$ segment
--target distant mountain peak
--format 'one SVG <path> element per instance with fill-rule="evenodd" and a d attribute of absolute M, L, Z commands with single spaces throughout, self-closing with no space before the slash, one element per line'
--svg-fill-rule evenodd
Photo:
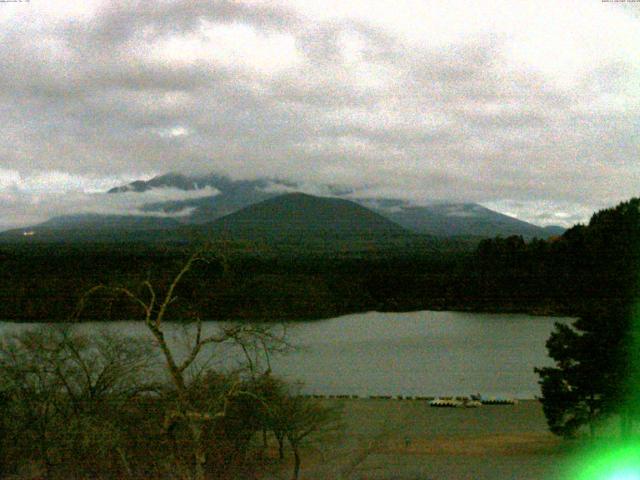
<path fill-rule="evenodd" d="M 129 192 L 136 192 L 141 193 L 156 188 L 175 188 L 187 191 L 199 189 L 197 179 L 191 178 L 178 173 L 169 173 L 155 177 L 147 181 L 135 181 L 123 186 L 115 187 L 106 192 L 111 194 Z"/>
<path fill-rule="evenodd" d="M 458 236 L 491 237 L 498 236 L 521 235 L 526 238 L 544 238 L 562 233 L 562 227 L 545 228 L 496 212 L 476 203 L 464 202 L 436 201 L 428 205 L 413 205 L 407 201 L 394 198 L 354 198 L 353 190 L 345 187 L 340 188 L 330 185 L 325 188 L 328 198 L 344 198 L 348 195 L 350 200 L 378 213 L 390 220 L 410 231 L 443 237 Z M 134 182 L 126 186 L 124 190 L 112 189 L 112 191 L 142 191 L 159 186 L 170 186 L 187 190 L 197 187 L 211 186 L 220 191 L 219 196 L 153 205 L 148 211 L 174 212 L 187 207 L 195 209 L 189 220 L 193 223 L 207 223 L 261 201 L 286 193 L 302 195 L 310 195 L 294 191 L 303 185 L 290 181 L 274 179 L 240 180 L 233 180 L 227 176 L 214 174 L 192 177 L 174 173 L 156 177 L 146 182 Z"/>
<path fill-rule="evenodd" d="M 356 205 L 380 216 L 397 227 L 414 233 L 445 237 L 488 237 L 518 235 L 528 238 L 546 238 L 561 234 L 565 230 L 560 227 L 540 227 L 494 211 L 475 203 L 438 201 L 428 205 L 414 205 L 407 201 L 396 198 L 355 198 L 354 189 L 332 185 L 318 186 L 317 191 L 325 192 L 326 196 L 304 193 L 306 185 L 286 180 L 267 178 L 248 180 L 235 180 L 228 176 L 214 173 L 194 176 L 171 172 L 145 181 L 141 180 L 110 189 L 108 193 L 113 194 L 127 192 L 140 193 L 157 188 L 170 188 L 187 191 L 211 187 L 218 193 L 214 195 L 148 203 L 141 208 L 145 215 L 174 216 L 178 212 L 189 211 L 189 215 L 174 218 L 173 222 L 196 225 L 211 224 L 217 220 L 273 198 L 275 203 L 265 203 L 261 208 L 285 204 L 290 214 L 298 210 L 311 210 L 313 214 L 331 223 L 330 211 L 337 215 L 345 205 Z M 170 221 L 163 219 L 139 219 L 111 217 L 105 219 L 69 216 L 68 218 L 56 219 L 54 223 L 64 228 L 72 228 L 73 224 L 91 224 L 116 228 L 120 223 L 132 229 L 152 222 L 158 226 L 169 225 Z M 318 199 L 324 199 L 322 205 L 329 206 L 326 211 L 319 208 Z M 350 211 L 345 214 L 358 216 L 357 212 Z"/>
<path fill-rule="evenodd" d="M 319 238 L 329 236 L 333 238 L 369 238 L 410 233 L 387 218 L 352 201 L 333 197 L 321 197 L 299 192 L 292 192 L 273 197 L 249 206 L 206 225 L 209 229 L 227 234 L 233 237 L 246 238 Z"/>

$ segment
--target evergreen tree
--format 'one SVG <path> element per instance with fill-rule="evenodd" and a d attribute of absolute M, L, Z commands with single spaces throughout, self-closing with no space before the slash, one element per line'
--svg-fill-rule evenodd
<path fill-rule="evenodd" d="M 546 344 L 550 356 L 555 362 L 555 367 L 535 368 L 540 377 L 543 409 L 550 429 L 555 434 L 567 437 L 574 436 L 582 425 L 588 425 L 593 436 L 596 421 L 601 416 L 624 412 L 633 391 L 631 380 L 632 371 L 631 346 L 632 342 L 630 325 L 631 317 L 630 309 L 622 305 L 617 305 L 583 316 L 571 325 L 557 323 L 555 330 L 551 335 Z"/>
<path fill-rule="evenodd" d="M 562 436 L 573 436 L 582 425 L 590 425 L 592 434 L 595 420 L 605 415 L 620 414 L 622 436 L 630 433 L 633 418 L 640 409 L 634 400 L 640 392 L 640 347 L 636 309 L 638 294 L 638 276 L 640 272 L 640 199 L 633 199 L 617 206 L 594 214 L 588 226 L 568 231 L 564 237 L 563 256 L 574 258 L 571 269 L 584 299 L 584 311 L 572 326 L 557 324 L 547 343 L 548 354 L 555 362 L 555 367 L 534 369 L 540 376 L 543 408 L 551 431 Z"/>

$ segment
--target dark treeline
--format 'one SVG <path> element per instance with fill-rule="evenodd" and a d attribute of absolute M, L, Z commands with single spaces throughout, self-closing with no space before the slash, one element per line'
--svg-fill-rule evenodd
<path fill-rule="evenodd" d="M 321 252 L 298 245 L 295 249 L 258 247 L 249 244 L 228 246 L 228 271 L 222 273 L 219 264 L 201 265 L 186 277 L 179 292 L 208 319 L 284 320 L 323 318 L 367 310 L 398 311 L 437 309 L 577 315 L 609 300 L 628 294 L 636 279 L 626 278 L 638 269 L 627 268 L 638 263 L 635 253 L 638 225 L 632 224 L 628 211 L 637 211 L 639 200 L 635 199 L 593 215 L 589 224 L 575 226 L 559 237 L 525 242 L 520 236 L 482 240 L 474 250 L 420 248 L 416 246 L 396 252 L 391 249 L 335 253 Z M 139 244 L 42 244 L 0 246 L 0 294 L 3 307 L 2 319 L 17 321 L 65 320 L 71 317 L 84 292 L 96 285 L 139 285 L 148 278 L 161 285 L 173 276 L 191 247 L 183 245 L 162 246 Z M 83 312 L 84 319 L 119 319 L 140 317 L 135 305 L 118 298 L 99 298 L 87 305 Z"/>
<path fill-rule="evenodd" d="M 534 369 L 540 378 L 543 408 L 550 430 L 555 434 L 570 438 L 581 436 L 587 428 L 592 441 L 599 435 L 603 419 L 616 416 L 620 422 L 620 438 L 622 442 L 637 441 L 637 426 L 640 419 L 640 403 L 637 396 L 640 391 L 640 325 L 638 321 L 638 278 L 640 262 L 640 200 L 635 199 L 594 215 L 588 226 L 577 227 L 567 232 L 552 252 L 558 259 L 572 284 L 572 291 L 583 295 L 578 318 L 570 325 L 557 323 L 546 344 L 549 355 L 554 361 L 554 366 Z"/>
<path fill-rule="evenodd" d="M 439 254 L 431 251 L 397 255 L 374 252 L 338 255 L 300 251 L 290 254 L 234 244 L 228 256 L 228 269 L 223 273 L 218 263 L 200 264 L 184 280 L 178 293 L 208 319 L 286 320 L 324 318 L 347 313 L 371 310 L 409 310 L 423 308 L 435 300 L 443 308 L 452 272 L 461 272 L 470 254 L 460 253 Z M 56 245 L 43 243 L 26 246 L 5 246 L 0 249 L 0 297 L 3 304 L 2 319 L 13 321 L 59 321 L 71 318 L 85 292 L 97 285 L 140 285 L 146 278 L 163 287 L 173 277 L 192 248 L 175 245 L 165 247 L 137 245 L 107 244 Z M 93 295 L 83 310 L 82 319 L 111 319 L 138 318 L 140 313 L 135 305 L 123 298 L 103 298 Z M 176 311 L 175 316 L 189 313 Z"/>
<path fill-rule="evenodd" d="M 503 291 L 522 306 L 549 305 L 552 310 L 569 313 L 578 316 L 589 313 L 609 305 L 633 302 L 638 296 L 638 277 L 640 262 L 640 199 L 633 199 L 615 207 L 597 212 L 592 217 L 588 225 L 578 225 L 568 230 L 560 237 L 546 241 L 537 240 L 526 244 L 519 238 L 500 239 L 483 241 L 479 246 L 475 256 L 477 263 L 474 270 L 483 277 L 477 284 L 489 289 L 479 295 L 490 299 L 491 281 L 497 282 L 494 291 Z"/>

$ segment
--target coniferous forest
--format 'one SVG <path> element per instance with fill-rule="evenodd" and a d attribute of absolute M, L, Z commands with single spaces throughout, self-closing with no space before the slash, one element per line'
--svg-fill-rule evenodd
<path fill-rule="evenodd" d="M 640 200 L 634 199 L 616 207 L 595 213 L 588 225 L 577 225 L 557 237 L 527 241 L 518 236 L 454 243 L 417 242 L 399 249 L 376 248 L 334 252 L 308 248 L 303 245 L 256 245 L 249 242 L 225 242 L 223 248 L 228 266 L 223 273 L 218 264 L 200 265 L 187 275 L 180 286 L 180 295 L 194 305 L 205 320 L 250 320 L 269 321 L 317 319 L 364 311 L 402 311 L 436 309 L 570 315 L 578 315 L 612 299 L 633 296 L 636 285 L 638 232 L 637 211 Z M 197 245 L 181 243 L 82 243 L 31 242 L 27 243 L 5 243 L 0 246 L 0 291 L 3 320 L 20 322 L 65 321 L 75 315 L 77 305 L 86 291 L 97 285 L 139 285 L 147 278 L 161 285 L 167 282 Z M 119 298 L 98 298 L 88 302 L 82 313 L 82 319 L 100 320 L 133 319 L 140 317 L 136 305 Z"/>

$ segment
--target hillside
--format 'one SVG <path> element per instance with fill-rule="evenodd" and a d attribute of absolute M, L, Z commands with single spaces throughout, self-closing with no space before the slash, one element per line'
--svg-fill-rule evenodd
<path fill-rule="evenodd" d="M 99 230 L 108 229 L 148 230 L 172 228 L 178 226 L 179 222 L 172 218 L 153 216 L 127 215 L 111 215 L 89 214 L 82 214 L 80 215 L 74 215 L 55 217 L 39 225 L 39 228 L 61 229 L 66 228 L 77 228 L 82 229 L 87 228 Z"/>
<path fill-rule="evenodd" d="M 233 238 L 264 239 L 310 240 L 331 238 L 336 239 L 373 239 L 407 235 L 411 233 L 380 215 L 357 204 L 343 199 L 320 197 L 299 193 L 290 193 L 263 201 L 240 210 L 203 226 L 206 231 L 225 234 Z"/>
<path fill-rule="evenodd" d="M 412 232 L 442 237 L 487 237 L 521 235 L 525 238 L 546 238 L 561 234 L 565 229 L 561 227 L 541 227 L 494 211 L 474 203 L 439 203 L 423 206 L 412 205 L 408 202 L 392 198 L 359 198 L 349 189 L 327 186 L 326 190 L 332 197 L 348 199 L 378 213 L 386 218 Z M 186 190 L 191 190 L 208 186 L 217 189 L 220 193 L 215 196 L 179 201 L 164 202 L 146 205 L 145 210 L 149 212 L 175 212 L 188 208 L 194 208 L 193 213 L 180 221 L 188 223 L 207 223 L 261 201 L 278 196 L 283 191 L 300 188 L 297 184 L 276 179 L 236 180 L 214 174 L 196 177 L 189 177 L 178 174 L 166 174 L 147 181 L 137 181 L 125 186 L 114 188 L 109 193 L 116 193 L 128 191 L 142 192 L 154 188 L 170 187 Z"/>
<path fill-rule="evenodd" d="M 265 180 L 234 180 L 214 174 L 205 176 L 192 178 L 177 174 L 166 174 L 147 181 L 136 181 L 124 186 L 113 188 L 106 193 L 115 194 L 126 192 L 136 192 L 141 193 L 156 188 L 172 188 L 189 191 L 210 186 L 218 191 L 217 195 L 185 200 L 150 203 L 144 206 L 143 211 L 150 212 L 174 213 L 187 209 L 194 209 L 190 215 L 181 219 L 182 223 L 207 223 L 263 200 L 277 196 L 278 193 L 265 191 L 272 182 Z"/>
<path fill-rule="evenodd" d="M 104 241 L 115 242 L 138 241 L 152 242 L 160 238 L 166 239 L 169 232 L 173 232 L 180 223 L 172 218 L 152 216 L 118 215 L 83 214 L 56 217 L 34 226 L 0 232 L 0 242 L 27 241 L 80 242 Z"/>
<path fill-rule="evenodd" d="M 442 237 L 465 236 L 487 237 L 520 235 L 526 238 L 546 238 L 552 235 L 560 234 L 565 230 L 560 227 L 552 227 L 548 230 L 542 227 L 499 213 L 477 204 L 471 203 L 440 203 L 426 206 L 413 206 L 405 204 L 400 204 L 392 208 L 377 207 L 377 211 L 405 228 L 421 233 Z"/>

